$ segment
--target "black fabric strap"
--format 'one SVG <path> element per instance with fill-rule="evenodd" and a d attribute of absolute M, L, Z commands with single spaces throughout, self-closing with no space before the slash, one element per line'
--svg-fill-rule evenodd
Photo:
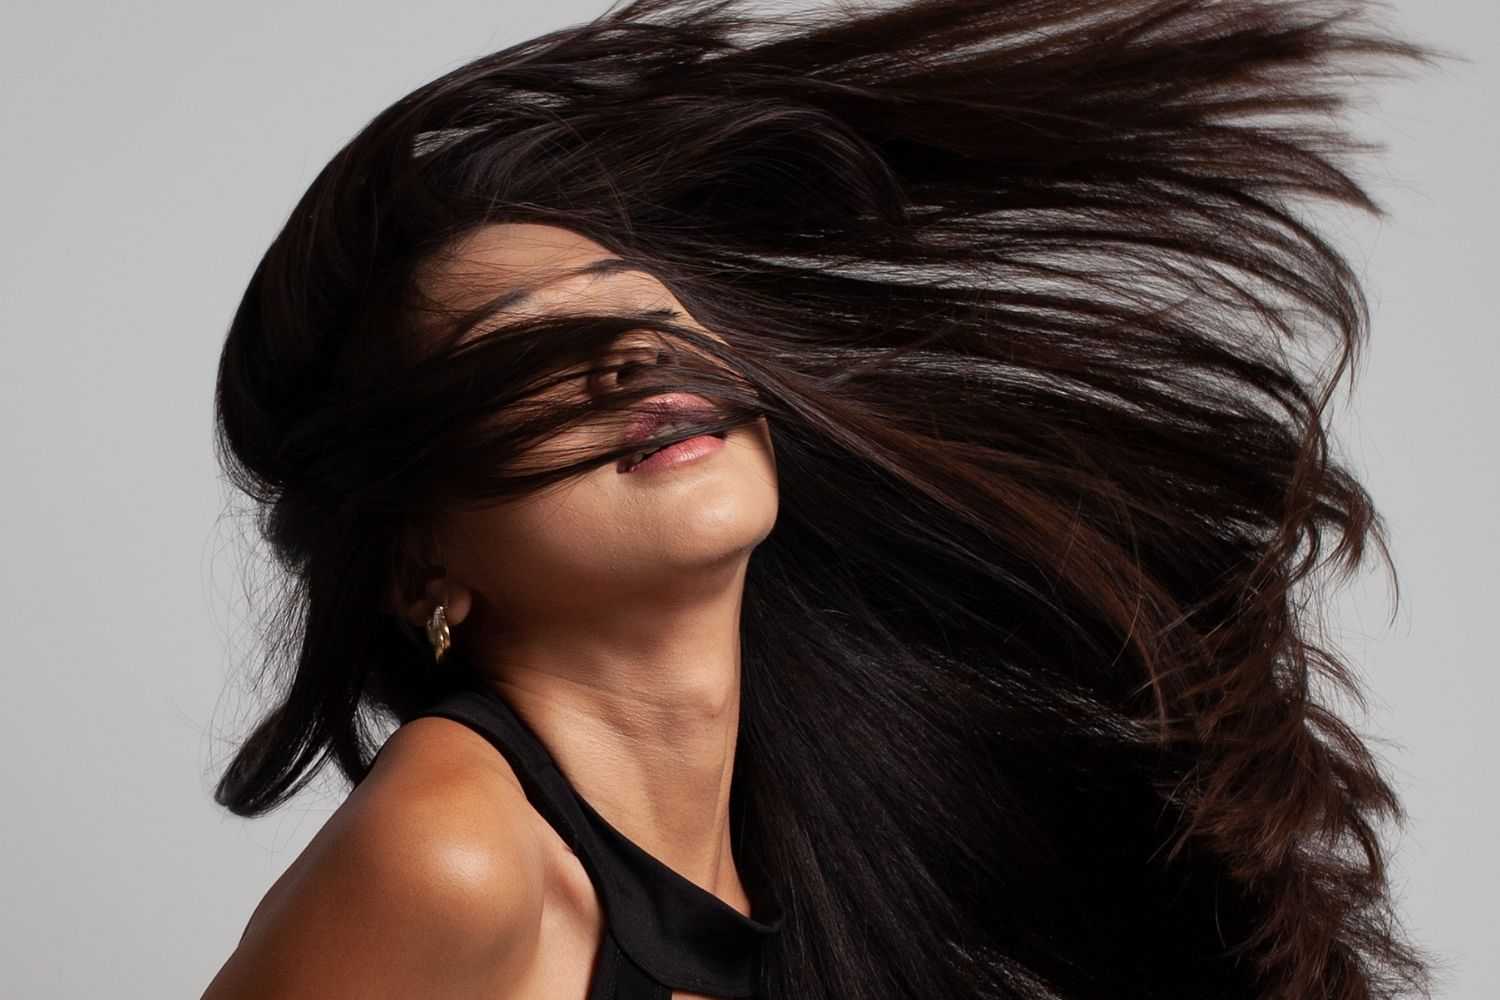
<path fill-rule="evenodd" d="M 485 688 L 447 693 L 420 714 L 444 717 L 465 724 L 487 738 L 508 759 L 531 803 L 578 856 L 601 897 L 606 923 L 606 950 L 613 939 L 628 961 L 620 961 L 606 952 L 600 962 L 620 984 L 609 1000 L 665 1000 L 674 989 L 722 997 L 750 997 L 754 993 L 763 943 L 783 926 L 784 915 L 778 901 L 765 893 L 752 903 L 753 916 L 747 916 L 659 861 L 617 830 L 573 789 L 540 739 L 497 691 Z M 643 974 L 656 990 L 643 993 L 639 979 Z"/>

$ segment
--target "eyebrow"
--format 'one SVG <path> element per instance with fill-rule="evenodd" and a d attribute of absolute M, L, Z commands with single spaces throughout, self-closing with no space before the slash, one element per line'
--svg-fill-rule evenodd
<path fill-rule="evenodd" d="M 633 271 L 649 274 L 653 273 L 644 265 L 626 258 L 616 257 L 607 257 L 598 259 L 574 269 L 570 269 L 538 282 L 523 287 L 501 296 L 489 304 L 489 311 L 498 311 L 518 304 L 531 298 L 545 286 L 570 278 L 585 275 L 598 275 Z"/>

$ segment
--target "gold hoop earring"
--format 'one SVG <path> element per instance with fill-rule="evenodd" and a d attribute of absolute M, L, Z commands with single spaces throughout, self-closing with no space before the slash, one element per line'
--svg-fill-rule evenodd
<path fill-rule="evenodd" d="M 434 651 L 435 662 L 440 662 L 451 644 L 451 637 L 449 625 L 446 619 L 446 612 L 445 605 L 439 603 L 434 610 L 426 625 L 427 638 Z"/>

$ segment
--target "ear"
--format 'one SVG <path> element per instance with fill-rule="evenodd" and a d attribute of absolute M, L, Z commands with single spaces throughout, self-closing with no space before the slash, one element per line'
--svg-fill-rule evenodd
<path fill-rule="evenodd" d="M 430 572 L 426 583 L 414 594 L 394 573 L 390 579 L 386 598 L 388 610 L 418 630 L 424 627 L 439 603 L 445 606 L 444 618 L 451 625 L 457 625 L 467 617 L 472 607 L 473 599 L 472 590 L 448 575 L 439 566 Z"/>
<path fill-rule="evenodd" d="M 423 627 L 438 604 L 445 605 L 444 618 L 451 625 L 458 625 L 467 617 L 472 607 L 473 597 L 471 589 L 448 576 L 444 575 L 431 580 L 427 585 L 423 599 L 407 606 L 408 616 L 415 614 L 415 618 L 408 618 Z"/>
<path fill-rule="evenodd" d="M 421 632 L 438 604 L 445 605 L 445 617 L 450 625 L 456 625 L 469 615 L 473 601 L 472 590 L 449 575 L 431 536 L 424 535 L 415 540 L 409 533 L 399 548 L 394 565 L 388 577 L 385 598 L 386 610 Z"/>

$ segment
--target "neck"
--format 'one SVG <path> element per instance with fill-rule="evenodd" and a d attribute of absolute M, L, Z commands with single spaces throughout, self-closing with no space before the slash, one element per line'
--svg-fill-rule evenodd
<path fill-rule="evenodd" d="M 731 850 L 729 807 L 740 708 L 739 598 L 743 564 L 724 590 L 703 599 L 654 603 L 648 613 L 624 613 L 581 629 L 575 617 L 570 627 L 508 634 L 503 647 L 486 645 L 498 662 L 485 662 L 486 679 L 537 733 L 574 789 L 618 831 L 673 870 L 747 915 L 750 908 Z"/>

